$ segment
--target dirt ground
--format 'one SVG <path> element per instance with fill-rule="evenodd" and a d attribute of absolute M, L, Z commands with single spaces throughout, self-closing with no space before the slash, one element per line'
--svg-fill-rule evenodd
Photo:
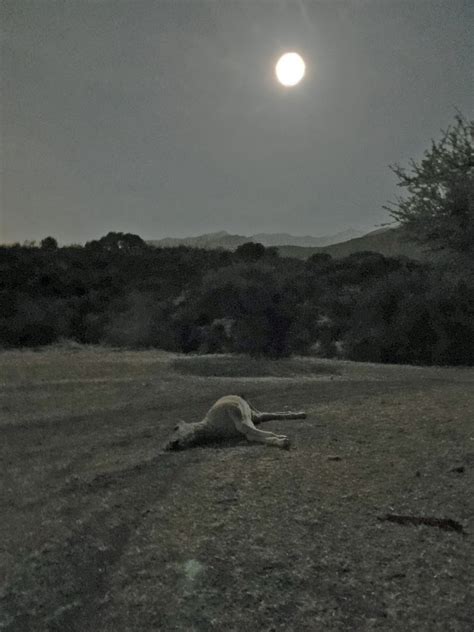
<path fill-rule="evenodd" d="M 474 369 L 397 367 L 303 359 L 275 362 L 223 356 L 185 357 L 154 351 L 132 352 L 68 346 L 38 351 L 0 352 L 0 455 L 2 472 L 0 538 L 0 629 L 10 632 L 73 631 L 121 632 L 130 631 L 331 631 L 335 630 L 472 631 L 474 619 Z M 161 446 L 178 419 L 198 421 L 218 396 L 243 392 L 260 410 L 295 408 L 307 410 L 307 420 L 270 422 L 267 429 L 290 435 L 294 445 L 290 452 L 237 440 L 234 444 L 205 446 L 178 453 L 161 453 Z M 383 519 L 387 514 L 441 519 L 431 524 L 396 523 Z"/>

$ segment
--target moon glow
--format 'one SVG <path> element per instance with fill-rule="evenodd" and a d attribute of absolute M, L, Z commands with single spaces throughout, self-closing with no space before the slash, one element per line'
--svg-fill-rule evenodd
<path fill-rule="evenodd" d="M 290 87 L 299 83 L 305 75 L 305 63 L 302 57 L 297 52 L 288 52 L 280 57 L 275 67 L 275 73 L 278 80 L 282 85 Z"/>

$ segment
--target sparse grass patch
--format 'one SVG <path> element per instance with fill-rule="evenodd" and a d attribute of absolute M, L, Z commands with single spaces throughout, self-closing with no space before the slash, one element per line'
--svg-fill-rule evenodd
<path fill-rule="evenodd" d="M 207 355 L 205 356 L 190 356 L 177 359 L 171 363 L 171 368 L 178 373 L 206 377 L 289 377 L 305 376 L 310 377 L 316 375 L 340 375 L 340 370 L 334 365 L 321 362 L 313 358 L 289 358 L 275 360 L 264 358 L 255 358 L 239 355 Z"/>

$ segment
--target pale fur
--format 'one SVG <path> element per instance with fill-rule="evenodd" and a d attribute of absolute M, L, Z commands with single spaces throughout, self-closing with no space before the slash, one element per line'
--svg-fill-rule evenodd
<path fill-rule="evenodd" d="M 184 449 L 191 446 L 221 439 L 226 439 L 243 435 L 250 441 L 263 443 L 267 445 L 283 448 L 289 448 L 290 442 L 287 436 L 261 430 L 255 426 L 261 423 L 276 419 L 302 419 L 306 417 L 305 412 L 262 412 L 253 407 L 246 399 L 237 395 L 228 395 L 219 399 L 209 410 L 202 421 L 192 424 L 181 422 L 175 427 L 174 432 L 165 446 L 166 450 L 175 450 Z"/>

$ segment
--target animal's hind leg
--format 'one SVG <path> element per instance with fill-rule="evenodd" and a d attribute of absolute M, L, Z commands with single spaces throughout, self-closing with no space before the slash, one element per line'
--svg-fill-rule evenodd
<path fill-rule="evenodd" d="M 252 410 L 252 421 L 257 425 L 261 423 L 273 420 L 287 420 L 304 419 L 307 417 L 306 413 L 302 411 L 296 412 L 285 411 L 281 412 L 259 412 Z"/>
<path fill-rule="evenodd" d="M 237 414 L 232 414 L 232 418 L 236 429 L 244 435 L 248 440 L 282 448 L 289 448 L 290 444 L 288 437 L 281 435 L 277 435 L 274 433 L 257 429 L 254 425 L 251 419 L 242 418 Z"/>

